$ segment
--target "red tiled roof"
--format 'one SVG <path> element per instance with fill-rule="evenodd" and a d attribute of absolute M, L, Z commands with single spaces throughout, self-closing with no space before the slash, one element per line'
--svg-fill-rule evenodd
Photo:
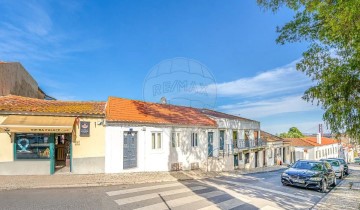
<path fill-rule="evenodd" d="M 259 121 L 252 120 L 245 118 L 237 116 L 224 113 L 212 110 L 206 109 L 201 109 L 202 112 L 207 115 L 219 118 L 231 119 L 236 120 L 244 120 L 257 122 Z"/>
<path fill-rule="evenodd" d="M 19 96 L 11 95 L 5 96 L 0 96 L 0 112 L 29 113 L 60 114 L 90 115 L 105 115 L 105 108 L 106 102 L 83 102 L 65 101 L 47 100 L 37 99 Z"/>
<path fill-rule="evenodd" d="M 260 137 L 261 139 L 266 141 L 267 142 L 283 142 L 284 140 L 283 138 L 276 136 L 261 130 L 260 133 Z"/>
<path fill-rule="evenodd" d="M 154 103 L 140 101 L 113 97 L 109 97 L 108 102 L 106 109 L 106 118 L 108 121 L 123 122 L 135 122 L 139 123 L 160 124 L 167 124 L 190 125 L 207 126 L 216 127 L 216 122 L 205 115 L 199 109 L 188 107 Z"/>
<path fill-rule="evenodd" d="M 334 144 L 338 143 L 338 140 L 328 138 L 324 137 L 321 138 L 321 144 L 318 144 L 317 141 L 317 137 L 304 137 L 302 138 L 285 138 L 286 142 L 291 142 L 289 143 L 293 146 L 305 146 L 309 147 L 314 146 L 322 146 L 327 145 Z"/>

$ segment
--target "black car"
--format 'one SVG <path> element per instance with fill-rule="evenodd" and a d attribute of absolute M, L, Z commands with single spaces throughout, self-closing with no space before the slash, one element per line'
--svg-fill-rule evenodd
<path fill-rule="evenodd" d="M 317 161 L 313 160 L 299 160 L 289 167 L 290 168 L 283 172 L 281 176 L 281 181 L 283 185 L 289 185 L 302 187 L 320 190 L 322 192 L 326 192 L 328 187 L 336 185 L 336 177 L 334 172 L 331 166 L 328 162 Z"/>
<path fill-rule="evenodd" d="M 346 161 L 342 158 L 327 158 L 330 159 L 339 160 L 341 164 L 342 166 L 343 164 L 345 175 L 349 175 L 348 165 Z"/>

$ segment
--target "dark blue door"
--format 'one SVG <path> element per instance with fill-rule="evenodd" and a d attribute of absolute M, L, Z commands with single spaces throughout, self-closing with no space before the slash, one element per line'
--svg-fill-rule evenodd
<path fill-rule="evenodd" d="M 237 167 L 238 167 L 238 164 L 239 158 L 238 154 L 235 154 L 234 157 L 234 166 Z"/>
<path fill-rule="evenodd" d="M 126 169 L 133 168 L 137 167 L 137 132 L 124 132 L 123 154 L 123 169 Z"/>

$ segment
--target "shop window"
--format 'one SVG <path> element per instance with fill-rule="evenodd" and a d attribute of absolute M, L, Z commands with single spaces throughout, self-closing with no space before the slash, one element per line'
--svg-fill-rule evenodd
<path fill-rule="evenodd" d="M 173 131 L 171 139 L 172 143 L 172 147 L 180 147 L 180 133 L 174 132 Z"/>
<path fill-rule="evenodd" d="M 162 137 L 161 133 L 152 133 L 152 149 L 161 149 L 162 144 L 162 140 L 161 136 Z"/>
<path fill-rule="evenodd" d="M 50 150 L 49 145 L 50 147 L 49 138 L 49 134 L 16 134 L 15 137 L 15 146 L 16 150 L 15 155 L 15 159 L 49 159 L 50 157 Z"/>
<path fill-rule="evenodd" d="M 191 146 L 193 147 L 197 147 L 198 145 L 198 134 L 196 133 L 192 133 L 191 136 Z"/>

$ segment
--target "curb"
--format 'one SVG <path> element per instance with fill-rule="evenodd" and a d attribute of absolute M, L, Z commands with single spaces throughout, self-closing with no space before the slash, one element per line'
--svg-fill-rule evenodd
<path fill-rule="evenodd" d="M 217 177 L 230 176 L 235 176 L 260 173 L 273 172 L 285 169 L 285 167 L 278 168 L 274 168 L 269 170 L 259 171 L 240 171 L 218 172 L 211 172 L 211 173 L 198 176 L 186 173 L 187 177 L 177 178 L 171 175 L 168 176 L 173 178 L 167 179 L 155 180 L 155 179 L 147 181 L 143 181 L 121 182 L 116 182 L 108 181 L 106 182 L 98 181 L 82 183 L 66 184 L 43 185 L 23 186 L 16 186 L 0 187 L 0 191 L 5 191 L 25 189 L 43 189 L 66 188 L 70 188 L 93 187 L 101 187 L 121 185 L 141 184 L 150 183 L 172 182 L 177 181 L 198 180 Z M 16 179 L 16 177 L 13 178 Z"/>

